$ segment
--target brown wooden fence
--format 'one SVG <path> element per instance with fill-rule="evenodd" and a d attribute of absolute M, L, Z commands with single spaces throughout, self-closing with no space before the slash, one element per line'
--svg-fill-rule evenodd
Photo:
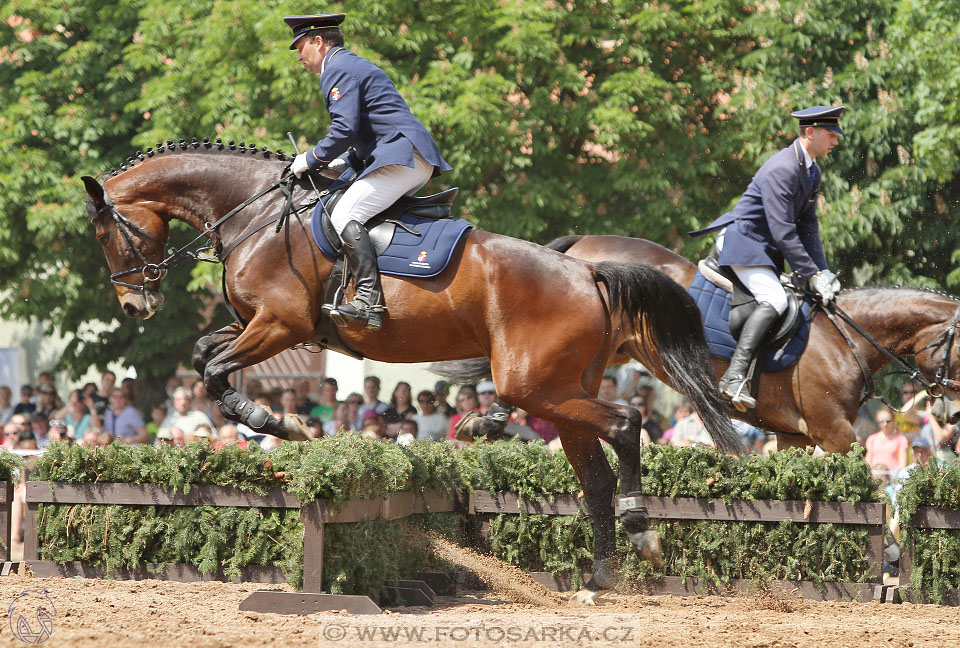
<path fill-rule="evenodd" d="M 960 530 L 960 510 L 939 508 L 930 506 L 920 506 L 911 518 L 911 526 L 920 529 L 939 529 Z M 913 569 L 913 557 L 912 552 L 906 543 L 902 543 L 899 563 L 900 569 L 900 585 L 896 592 L 897 602 L 903 600 L 915 603 L 929 603 L 928 598 L 921 592 L 917 592 L 911 587 L 910 582 Z M 954 589 L 946 593 L 943 603 L 955 606 L 960 605 L 960 591 Z"/>

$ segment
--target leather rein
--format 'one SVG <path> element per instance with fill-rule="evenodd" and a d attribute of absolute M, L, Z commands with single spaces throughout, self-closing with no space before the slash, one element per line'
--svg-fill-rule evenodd
<path fill-rule="evenodd" d="M 958 305 L 951 322 L 938 336 L 921 348 L 916 350 L 914 354 L 929 349 L 937 350 L 941 347 L 945 347 L 943 359 L 932 383 L 924 379 L 918 368 L 912 367 L 882 346 L 851 317 L 833 301 L 825 306 L 820 302 L 820 307 L 847 343 L 851 350 L 859 366 L 865 385 L 865 392 L 861 399 L 860 406 L 871 399 L 878 399 L 895 411 L 900 411 L 880 395 L 876 394 L 873 378 L 865 362 L 857 352 L 856 345 L 836 319 L 838 317 L 842 320 L 879 351 L 901 367 L 903 373 L 909 374 L 910 378 L 920 384 L 933 399 L 943 398 L 945 389 L 960 393 L 960 382 L 949 378 L 951 352 L 956 339 L 956 331 L 960 317 L 960 305 Z"/>

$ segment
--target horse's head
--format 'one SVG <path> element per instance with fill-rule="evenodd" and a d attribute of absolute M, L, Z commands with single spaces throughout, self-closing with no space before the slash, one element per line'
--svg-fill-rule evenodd
<path fill-rule="evenodd" d="M 110 199 L 106 192 L 105 187 L 92 177 L 82 176 L 89 198 L 86 208 L 96 229 L 96 236 L 102 247 L 111 273 L 110 277 L 124 312 L 127 316 L 147 319 L 161 308 L 165 299 L 160 292 L 160 284 L 166 272 L 164 262 L 164 247 L 169 235 L 169 230 L 166 221 L 149 208 L 149 203 L 136 203 L 122 206 L 122 212 Z"/>
<path fill-rule="evenodd" d="M 950 319 L 944 319 L 932 338 L 916 351 L 915 359 L 923 379 L 927 384 L 917 398 L 926 397 L 931 399 L 931 412 L 938 420 L 954 424 L 960 423 L 960 346 L 957 339 L 957 330 L 960 319 L 960 305 L 952 302 Z"/>

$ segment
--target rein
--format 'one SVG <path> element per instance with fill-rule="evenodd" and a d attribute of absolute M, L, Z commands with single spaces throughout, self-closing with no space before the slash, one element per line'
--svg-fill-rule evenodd
<path fill-rule="evenodd" d="M 876 394 L 872 376 L 857 352 L 854 343 L 836 320 L 835 316 L 841 319 L 880 352 L 896 363 L 933 398 L 942 398 L 944 388 L 960 392 L 960 382 L 948 378 L 950 367 L 950 356 L 956 336 L 956 331 L 960 317 L 960 305 L 956 310 L 949 326 L 931 342 L 919 349 L 915 353 L 931 348 L 935 350 L 946 344 L 944 358 L 938 370 L 933 383 L 927 382 L 920 373 L 919 368 L 913 368 L 881 345 L 850 316 L 833 301 L 827 305 L 820 304 L 821 308 L 850 347 L 861 371 L 865 382 L 866 394 L 862 397 L 860 405 L 873 398 L 878 399 L 895 411 L 900 411 L 880 395 Z"/>
<path fill-rule="evenodd" d="M 241 211 L 266 194 L 283 187 L 287 200 L 283 211 L 278 218 L 278 232 L 284 223 L 292 205 L 293 186 L 296 182 L 295 175 L 289 174 L 290 168 L 289 164 L 283 171 L 279 180 L 248 198 L 213 223 L 204 223 L 204 230 L 189 242 L 177 249 L 171 249 L 166 258 L 155 264 L 149 263 L 132 239 L 132 233 L 157 243 L 162 249 L 165 243 L 145 231 L 120 213 L 104 190 L 103 195 L 105 204 L 96 210 L 98 215 L 108 212 L 127 244 L 128 252 L 140 262 L 140 266 L 112 273 L 109 278 L 112 284 L 135 289 L 142 293 L 146 292 L 146 283 L 163 279 L 169 269 L 187 259 L 212 263 L 221 263 L 237 244 L 249 236 L 248 234 L 231 244 L 225 253 L 214 251 L 214 257 L 204 256 L 201 252 L 214 249 L 210 245 L 198 247 L 194 252 L 187 250 L 201 239 L 217 232 L 219 227 Z M 141 285 L 132 284 L 119 279 L 136 272 L 142 275 Z M 257 227 L 251 234 L 262 229 Z"/>

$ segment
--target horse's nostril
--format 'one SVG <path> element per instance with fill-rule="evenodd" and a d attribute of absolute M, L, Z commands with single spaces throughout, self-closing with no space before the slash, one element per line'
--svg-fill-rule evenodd
<path fill-rule="evenodd" d="M 134 317 L 138 314 L 138 310 L 133 304 L 129 303 L 125 303 L 123 306 L 124 313 L 130 317 Z"/>

